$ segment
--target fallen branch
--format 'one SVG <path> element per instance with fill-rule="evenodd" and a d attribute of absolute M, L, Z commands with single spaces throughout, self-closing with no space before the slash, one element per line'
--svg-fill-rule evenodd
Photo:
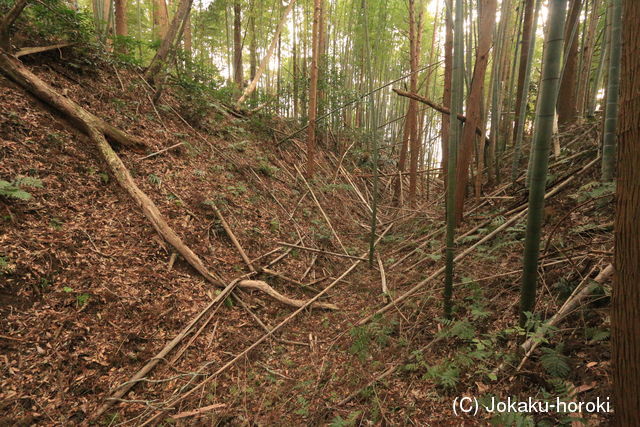
<path fill-rule="evenodd" d="M 393 91 L 398 95 L 412 99 L 425 104 L 429 106 L 443 114 L 450 115 L 451 113 L 449 109 L 443 106 L 437 104 L 428 99 L 416 94 L 408 92 L 393 88 Z M 457 114 L 458 120 L 464 123 L 467 119 L 463 114 Z M 482 136 L 485 134 L 479 127 L 476 127 L 476 134 Z M 485 140 L 488 144 L 491 140 L 487 137 L 485 137 Z"/>
<path fill-rule="evenodd" d="M 554 315 L 542 326 L 538 330 L 535 334 L 524 342 L 521 346 L 525 353 L 525 355 L 516 369 L 516 371 L 520 370 L 526 361 L 542 341 L 545 333 L 549 328 L 558 324 L 568 316 L 586 299 L 591 295 L 596 288 L 606 281 L 613 275 L 614 271 L 613 265 L 610 264 L 599 272 L 599 274 L 592 280 L 589 278 L 590 274 L 586 276 L 564 303 L 555 315 Z M 590 281 L 587 285 L 580 289 L 584 283 Z"/>
<path fill-rule="evenodd" d="M 386 301 L 390 299 L 389 294 L 384 267 L 382 260 L 379 254 L 377 253 L 376 255 L 381 277 L 381 285 L 383 297 Z"/>
<path fill-rule="evenodd" d="M 35 47 L 30 47 L 22 48 L 13 55 L 17 58 L 28 55 L 59 49 L 72 46 L 77 43 L 65 42 L 66 43 L 61 43 L 49 46 Z"/>
<path fill-rule="evenodd" d="M 330 229 L 332 233 L 343 250 L 347 255 L 349 251 L 347 251 L 332 225 L 328 217 L 318 200 L 310 186 L 308 182 L 297 166 L 298 165 L 293 164 L 296 170 L 302 179 L 309 191 L 316 205 L 319 209 L 322 215 Z"/>
<path fill-rule="evenodd" d="M 357 260 L 336 279 L 319 293 L 308 301 L 302 306 L 288 316 L 271 330 L 256 341 L 204 380 L 184 394 L 175 398 L 167 403 L 168 409 L 158 411 L 141 425 L 141 427 L 152 423 L 158 419 L 164 411 L 168 410 L 184 400 L 193 394 L 199 391 L 206 385 L 212 381 L 220 374 L 236 363 L 236 362 L 244 357 L 251 351 L 284 326 L 305 309 L 321 297 L 331 289 L 359 265 L 362 260 Z M 376 241 L 376 245 L 390 229 L 393 225 L 389 225 L 381 234 Z"/>
<path fill-rule="evenodd" d="M 289 298 L 279 293 L 265 282 L 257 280 L 244 280 L 239 283 L 239 287 L 259 290 L 266 294 L 271 296 L 275 299 L 288 305 L 294 307 L 305 307 L 308 305 L 306 301 Z M 339 310 L 336 305 L 329 303 L 315 302 L 314 307 L 330 310 Z"/>
<path fill-rule="evenodd" d="M 229 225 L 222 214 L 214 203 L 210 203 L 210 205 L 218 219 L 219 219 L 227 235 L 230 239 L 234 245 L 241 256 L 243 260 L 251 272 L 255 272 L 256 271 L 254 267 L 243 249 Z"/>
<path fill-rule="evenodd" d="M 181 412 L 172 416 L 173 419 L 178 419 L 185 418 L 202 414 L 202 413 L 209 412 L 213 410 L 223 408 L 227 405 L 218 403 L 220 404 L 214 404 L 199 408 L 193 411 L 189 411 Z"/>
<path fill-rule="evenodd" d="M 238 280 L 235 280 L 223 289 L 223 291 L 192 319 L 186 327 L 175 337 L 158 353 L 146 364 L 140 369 L 127 381 L 111 391 L 110 395 L 103 404 L 91 417 L 91 419 L 96 419 L 112 406 L 116 399 L 120 399 L 155 367 L 170 352 L 181 342 L 199 320 L 210 310 L 215 306 L 223 301 L 228 296 L 238 283 Z"/>
<path fill-rule="evenodd" d="M 284 242 L 278 242 L 278 244 L 289 247 L 307 251 L 324 254 L 337 257 L 353 259 L 365 261 L 369 258 L 360 257 L 328 251 L 298 245 Z"/>

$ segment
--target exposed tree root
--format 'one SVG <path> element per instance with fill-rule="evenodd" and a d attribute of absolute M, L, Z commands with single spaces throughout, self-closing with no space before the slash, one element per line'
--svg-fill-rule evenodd
<path fill-rule="evenodd" d="M 129 136 L 90 113 L 71 100 L 59 94 L 38 77 L 27 69 L 21 62 L 4 52 L 0 50 L 0 70 L 6 75 L 34 96 L 52 107 L 76 124 L 96 145 L 102 157 L 106 162 L 117 181 L 128 193 L 134 199 L 160 236 L 175 248 L 177 252 L 209 282 L 219 287 L 225 287 L 224 283 L 208 270 L 202 261 L 181 239 L 165 220 L 155 204 L 144 192 L 140 190 L 122 161 L 106 140 L 105 134 L 115 139 L 123 137 L 127 140 L 132 141 Z M 305 302 L 284 297 L 264 282 L 250 281 L 240 281 L 237 287 L 260 290 L 283 304 L 295 307 L 303 306 Z M 334 309 L 338 308 L 330 304 L 315 304 L 316 307 Z"/>

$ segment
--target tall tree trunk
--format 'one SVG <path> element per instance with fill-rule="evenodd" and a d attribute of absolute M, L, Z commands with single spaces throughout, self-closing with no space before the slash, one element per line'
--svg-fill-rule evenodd
<path fill-rule="evenodd" d="M 411 73 L 410 80 L 410 89 L 411 93 L 417 93 L 418 87 L 418 74 L 420 50 L 420 39 L 422 35 L 422 22 L 423 4 L 418 0 L 418 5 L 419 9 L 416 14 L 416 0 L 409 0 L 409 17 L 410 65 Z M 410 127 L 409 131 L 410 145 L 409 196 L 410 207 L 414 209 L 416 200 L 417 174 L 417 167 L 420 141 L 418 139 L 418 118 L 417 101 L 410 99 L 408 117 Z"/>
<path fill-rule="evenodd" d="M 193 46 L 192 36 L 191 13 L 188 13 L 184 23 L 183 37 L 184 49 L 187 55 L 187 61 L 191 62 L 192 52 L 192 44 Z"/>
<path fill-rule="evenodd" d="M 532 40 L 531 34 L 535 32 L 534 22 L 535 18 L 535 8 L 536 0 L 525 0 L 521 42 L 521 47 L 518 74 L 516 98 L 515 108 L 514 125 L 516 130 L 513 135 L 517 135 L 517 126 L 521 114 L 526 114 L 522 109 L 522 100 L 528 92 L 529 87 L 525 87 L 525 78 L 530 64 L 529 60 L 530 52 L 533 53 L 529 48 L 531 44 Z M 514 147 L 517 141 L 514 138 Z"/>
<path fill-rule="evenodd" d="M 534 309 L 537 282 L 540 239 L 543 216 L 545 188 L 547 179 L 550 142 L 553 130 L 553 125 L 562 63 L 563 41 L 565 22 L 566 0 L 553 0 L 550 5 L 547 25 L 548 25 L 542 69 L 541 88 L 532 148 L 534 152 L 532 168 L 524 252 L 520 307 L 520 325 L 524 327 L 527 320 L 527 313 L 532 313 Z"/>
<path fill-rule="evenodd" d="M 260 78 L 264 72 L 271 57 L 278 43 L 283 28 L 287 20 L 287 17 L 295 4 L 296 0 L 291 0 L 290 2 L 284 11 L 270 45 L 265 55 L 262 60 L 258 69 L 249 85 L 245 89 L 238 101 L 238 105 L 245 101 L 250 94 L 254 91 Z"/>
<path fill-rule="evenodd" d="M 297 120 L 299 115 L 299 98 L 298 94 L 299 90 L 298 78 L 298 50 L 296 25 L 293 25 L 292 34 L 292 64 L 293 106 L 293 118 Z M 297 22 L 296 19 L 296 9 L 294 6 L 293 11 L 293 22 Z"/>
<path fill-rule="evenodd" d="M 456 225 L 460 224 L 462 220 L 468 174 L 477 128 L 481 121 L 481 116 L 483 101 L 483 91 L 485 76 L 494 28 L 497 4 L 496 0 L 484 0 L 480 2 L 479 25 L 479 38 L 476 53 L 476 59 L 469 93 L 467 97 L 466 120 L 463 129 L 457 164 L 457 172 L 455 198 L 455 209 Z"/>
<path fill-rule="evenodd" d="M 7 52 L 11 52 L 11 41 L 10 34 L 11 28 L 16 20 L 20 15 L 28 4 L 28 0 L 17 0 L 11 8 L 4 16 L 0 17 L 0 49 L 4 50 Z"/>
<path fill-rule="evenodd" d="M 449 110 L 451 109 L 451 85 L 452 81 L 453 45 L 452 0 L 446 0 L 446 5 L 444 14 L 446 23 L 445 28 L 446 33 L 445 37 L 444 54 L 444 84 L 442 105 Z M 441 140 L 442 146 L 441 150 L 442 158 L 441 164 L 442 168 L 442 176 L 446 181 L 448 166 L 448 160 L 449 156 L 448 152 L 449 144 L 450 118 L 448 114 L 442 114 L 441 119 Z"/>
<path fill-rule="evenodd" d="M 235 84 L 238 89 L 242 89 L 243 85 L 243 72 L 242 49 L 242 40 L 241 17 L 241 4 L 239 0 L 234 0 L 233 9 L 234 14 L 233 29 L 233 59 L 234 81 Z"/>
<path fill-rule="evenodd" d="M 589 24 L 587 30 L 582 52 L 582 64 L 580 73 L 581 78 L 577 94 L 577 102 L 578 114 L 580 117 L 584 117 L 586 109 L 586 101 L 588 97 L 589 81 L 590 80 L 595 46 L 596 31 L 599 20 L 600 0 L 593 0 L 591 12 L 588 21 Z"/>
<path fill-rule="evenodd" d="M 560 101 L 557 106 L 558 120 L 558 125 L 566 125 L 572 123 L 576 120 L 577 114 L 576 79 L 577 75 L 578 55 L 579 40 L 578 33 L 580 12 L 582 4 L 582 0 L 572 0 L 565 30 L 564 39 L 566 40 L 565 53 L 565 64 L 560 85 L 558 98 Z"/>
<path fill-rule="evenodd" d="M 127 5 L 126 0 L 115 0 L 115 13 L 116 35 L 119 36 L 128 36 L 127 13 Z"/>
<path fill-rule="evenodd" d="M 613 0 L 613 8 L 611 34 L 611 46 L 608 71 L 608 76 L 604 132 L 602 155 L 602 181 L 606 182 L 612 181 L 615 175 L 615 156 L 616 134 L 618 115 L 618 107 L 620 76 L 620 70 L 622 31 L 621 25 L 622 21 L 622 0 Z"/>
<path fill-rule="evenodd" d="M 452 302 L 454 266 L 455 240 L 455 211 L 456 171 L 458 146 L 461 134 L 461 121 L 455 119 L 463 110 L 464 82 L 464 34 L 462 0 L 456 0 L 455 4 L 454 37 L 451 98 L 451 114 L 454 118 L 450 120 L 449 147 L 449 152 L 447 176 L 446 203 L 446 237 L 445 260 L 445 275 L 443 299 L 444 315 L 447 319 L 451 317 L 453 303 Z"/>
<path fill-rule="evenodd" d="M 313 26 L 312 31 L 312 58 L 310 74 L 309 102 L 308 105 L 308 120 L 309 122 L 307 136 L 307 157 L 306 174 L 308 178 L 313 177 L 315 170 L 316 131 L 317 103 L 318 70 L 320 30 L 320 16 L 322 8 L 321 2 L 324 0 L 314 0 Z"/>
<path fill-rule="evenodd" d="M 617 198 L 615 228 L 615 269 L 611 316 L 612 334 L 613 388 L 614 394 L 615 426 L 640 426 L 640 331 L 640 230 L 640 143 L 640 61 L 640 2 L 628 0 L 624 3 L 622 30 L 622 43 L 623 49 L 621 71 L 618 160 Z M 615 0 L 615 7 L 619 7 L 621 0 Z"/>
<path fill-rule="evenodd" d="M 193 0 L 180 0 L 178 8 L 168 29 L 165 37 L 145 73 L 145 79 L 153 84 L 157 75 L 163 68 L 165 63 L 168 62 L 168 57 L 180 28 L 189 14 Z"/>
<path fill-rule="evenodd" d="M 511 178 L 514 183 L 520 171 L 520 167 L 522 152 L 522 146 L 524 135 L 524 129 L 526 120 L 529 91 L 532 69 L 532 60 L 535 52 L 536 38 L 535 32 L 536 32 L 538 18 L 542 2 L 542 0 L 536 0 L 534 15 L 533 27 L 529 34 L 529 41 L 527 45 L 529 52 L 526 59 L 527 63 L 525 67 L 525 74 L 523 84 L 523 92 L 518 94 L 517 108 L 518 113 L 516 117 L 515 130 L 515 135 L 514 152 L 512 160 Z"/>
<path fill-rule="evenodd" d="M 154 28 L 156 28 L 156 33 L 155 40 L 159 40 L 161 41 L 165 39 L 167 34 L 168 28 L 168 13 L 167 6 L 165 0 L 153 0 L 153 18 Z"/>
<path fill-rule="evenodd" d="M 256 11 L 255 10 L 255 3 L 250 11 L 249 22 L 249 26 L 251 33 L 250 43 L 249 47 L 250 53 L 250 79 L 253 81 L 255 78 L 257 71 L 257 45 L 256 41 L 257 37 L 256 31 L 255 18 Z M 295 34 L 295 27 L 294 32 Z"/>
<path fill-rule="evenodd" d="M 605 61 L 608 55 L 609 45 L 608 40 L 610 36 L 610 33 L 607 28 L 608 16 L 608 11 L 605 15 L 605 25 L 602 31 L 603 33 L 600 44 L 598 63 L 595 74 L 588 93 L 587 117 L 590 118 L 594 117 L 597 104 L 597 96 L 600 88 Z"/>

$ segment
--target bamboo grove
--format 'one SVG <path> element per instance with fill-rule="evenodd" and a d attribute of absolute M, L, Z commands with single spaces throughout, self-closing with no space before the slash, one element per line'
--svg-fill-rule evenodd
<path fill-rule="evenodd" d="M 557 133 L 581 123 L 602 121 L 602 140 L 598 152 L 601 182 L 610 183 L 616 178 L 616 156 L 620 125 L 621 81 L 628 73 L 622 47 L 625 2 L 621 0 L 90 0 L 70 0 L 70 7 L 90 15 L 98 38 L 95 42 L 118 57 L 143 68 L 145 79 L 158 101 L 168 85 L 199 85 L 214 89 L 229 107 L 226 114 L 241 116 L 261 112 L 282 118 L 294 132 L 277 135 L 277 146 L 299 139 L 305 148 L 304 179 L 311 181 L 317 173 L 320 152 L 327 149 L 344 156 L 346 152 L 358 153 L 360 174 L 371 176 L 372 197 L 368 262 L 373 267 L 381 224 L 377 217 L 379 197 L 384 191 L 398 211 L 415 211 L 429 203 L 444 206 L 445 235 L 442 306 L 443 317 L 454 317 L 457 229 L 464 224 L 469 209 L 491 198 L 492 191 L 502 187 L 520 190 L 529 205 L 520 214 L 527 217 L 520 286 L 519 326 L 527 330 L 536 307 L 541 239 L 550 162 L 560 159 L 563 150 Z M 11 50 L 9 30 L 0 35 L 0 50 Z M 388 187 L 378 185 L 382 169 L 394 177 Z M 15 5 L 18 15 L 28 2 L 18 0 Z M 637 8 L 637 2 L 627 0 L 627 9 Z M 445 189 L 444 197 L 439 197 L 436 187 Z"/>
<path fill-rule="evenodd" d="M 549 156 L 560 157 L 557 129 L 593 118 L 606 108 L 601 167 L 603 182 L 614 178 L 615 142 L 620 65 L 621 1 L 587 0 L 392 0 L 291 0 L 287 2 L 251 0 L 181 0 L 169 3 L 164 0 L 94 0 L 90 5 L 74 4 L 92 11 L 99 35 L 111 50 L 148 65 L 145 78 L 159 91 L 168 77 L 161 72 L 168 64 L 177 74 L 203 80 L 234 98 L 237 110 L 262 109 L 290 120 L 300 129 L 278 141 L 278 145 L 295 136 L 305 138 L 307 152 L 306 177 L 314 177 L 316 146 L 342 151 L 349 149 L 362 152 L 362 163 L 377 183 L 378 164 L 394 165 L 399 176 L 409 174 L 409 188 L 402 187 L 402 179 L 395 179 L 392 198 L 396 206 L 414 209 L 418 202 L 429 201 L 431 185 L 437 181 L 446 183 L 446 263 L 444 313 L 450 316 L 455 252 L 455 229 L 464 221 L 466 201 L 480 199 L 487 190 L 508 182 L 515 186 L 524 178 L 530 193 L 520 317 L 522 327 L 535 306 L 536 276 Z M 374 196 L 370 259 L 372 265 L 377 222 Z"/>

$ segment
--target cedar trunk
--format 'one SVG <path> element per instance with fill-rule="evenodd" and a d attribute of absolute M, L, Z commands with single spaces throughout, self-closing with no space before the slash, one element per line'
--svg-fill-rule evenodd
<path fill-rule="evenodd" d="M 233 59 L 234 81 L 235 85 L 239 88 L 242 88 L 243 82 L 242 44 L 241 23 L 241 6 L 240 1 L 236 0 L 233 5 L 234 16 L 233 33 Z"/>
<path fill-rule="evenodd" d="M 314 0 L 314 9 L 312 35 L 312 58 L 310 74 L 310 87 L 309 92 L 308 115 L 309 125 L 307 131 L 307 158 L 306 173 L 309 178 L 313 177 L 315 170 L 316 129 L 317 105 L 318 70 L 319 48 L 319 40 L 321 5 L 322 0 Z"/>
<path fill-rule="evenodd" d="M 447 0 L 445 13 L 446 29 L 445 43 L 444 47 L 445 51 L 444 66 L 445 64 L 444 75 L 443 99 L 442 103 L 445 108 L 450 110 L 451 106 L 451 92 L 452 70 L 453 33 L 452 24 L 452 0 Z M 448 159 L 448 154 L 450 123 L 449 115 L 443 114 L 441 118 L 441 127 L 442 159 L 441 163 L 442 167 L 442 176 L 444 180 L 447 175 Z"/>
<path fill-rule="evenodd" d="M 618 133 L 618 163 L 617 200 L 615 226 L 615 269 L 611 317 L 612 329 L 612 357 L 613 365 L 615 424 L 619 426 L 640 426 L 640 262 L 640 193 L 640 115 L 640 25 L 640 2 L 633 0 L 626 0 L 624 4 L 622 32 L 623 46 L 621 74 L 619 128 Z"/>
<path fill-rule="evenodd" d="M 579 43 L 578 29 L 579 25 L 579 18 L 582 4 L 582 0 L 572 0 L 564 36 L 566 43 L 565 50 L 565 64 L 558 96 L 559 101 L 557 106 L 558 120 L 558 125 L 565 125 L 575 122 L 577 115 L 577 90 L 576 86 L 577 80 L 578 51 Z"/>
<path fill-rule="evenodd" d="M 484 0 L 481 4 L 479 23 L 479 38 L 478 42 L 476 60 L 469 94 L 467 98 L 466 119 L 463 130 L 457 165 L 456 171 L 457 175 L 455 196 L 456 194 L 455 208 L 456 224 L 459 225 L 462 220 L 466 186 L 468 178 L 468 171 L 472 154 L 477 128 L 482 120 L 481 116 L 483 104 L 483 91 L 485 76 L 495 22 L 497 0 Z M 482 173 L 480 169 L 477 173 Z"/>

